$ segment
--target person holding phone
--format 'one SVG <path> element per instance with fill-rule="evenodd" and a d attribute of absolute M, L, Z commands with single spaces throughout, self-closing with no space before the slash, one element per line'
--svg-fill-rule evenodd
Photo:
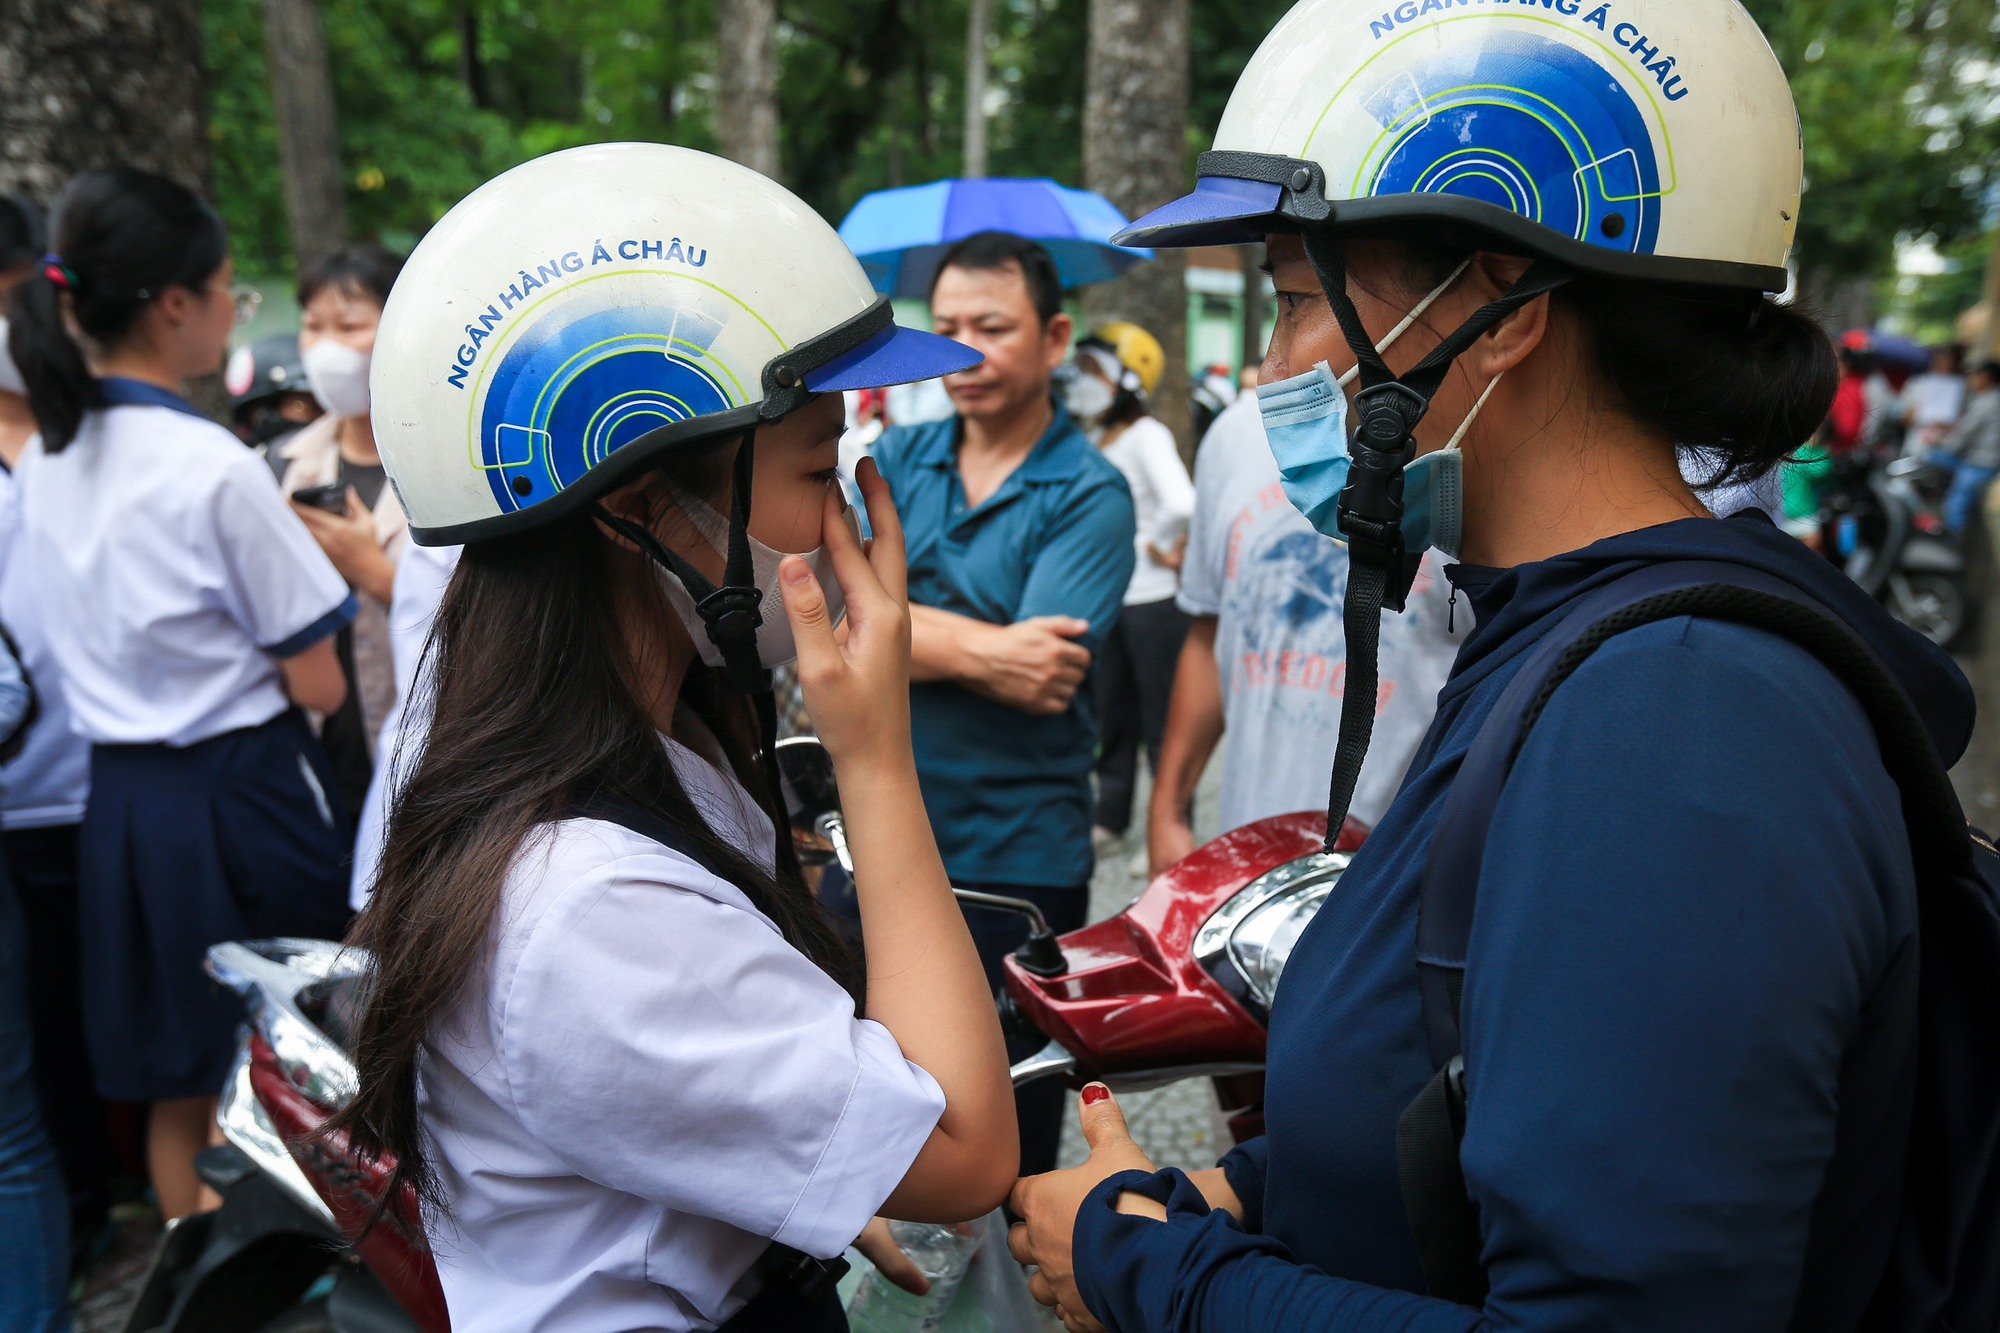
<path fill-rule="evenodd" d="M 911 745 L 910 614 L 903 531 L 881 474 L 864 462 L 858 479 L 874 536 L 864 548 L 846 508 L 837 471 L 843 392 L 959 372 L 979 356 L 938 336 L 900 328 L 834 230 L 785 189 L 727 160 L 661 144 L 606 144 L 547 155 L 487 183 L 450 212 L 416 249 L 382 317 L 376 396 L 383 458 L 409 509 L 415 543 L 464 546 L 439 608 L 420 695 L 432 711 L 426 740 L 395 800 L 374 893 L 353 938 L 374 960 L 355 1028 L 359 1091 L 333 1124 L 367 1157 L 395 1164 L 390 1188 L 414 1188 L 455 1328 L 822 1330 L 846 1327 L 834 1291 L 808 1278 L 885 1216 L 952 1223 L 996 1208 L 1019 1161 L 1012 1098 L 998 1017 L 926 817 Z M 867 956 L 866 973 L 803 883 L 776 794 L 769 670 L 792 660 L 845 803 Z"/>
<path fill-rule="evenodd" d="M 357 595 L 359 610 L 354 624 L 340 634 L 336 645 L 350 684 L 347 703 L 323 722 L 322 733 L 347 807 L 358 812 L 369 783 L 383 727 L 395 703 L 395 677 L 388 621 L 398 563 L 408 544 L 406 515 L 384 471 L 370 414 L 369 383 L 372 353 L 382 310 L 404 261 L 381 247 L 366 245 L 341 249 L 311 264 L 299 278 L 297 297 L 301 313 L 300 352 L 307 383 L 325 414 L 298 431 L 276 451 L 283 468 L 280 485 L 318 543 Z"/>
<path fill-rule="evenodd" d="M 227 234 L 213 207 L 177 183 L 131 168 L 86 172 L 68 185 L 53 208 L 52 252 L 11 295 L 8 342 L 40 431 L 19 466 L 20 518 L 12 561 L 32 593 L 76 731 L 91 743 L 89 791 L 79 834 L 79 925 L 85 1034 L 99 1092 L 109 1099 L 149 1102 L 148 1163 L 162 1213 L 170 1219 L 195 1211 L 205 1198 L 193 1157 L 208 1142 L 242 1010 L 202 974 L 204 950 L 219 941 L 277 935 L 336 937 L 346 928 L 345 884 L 352 829 L 331 793 L 332 772 L 300 709 L 332 712 L 346 695 L 332 639 L 356 610 L 345 584 L 279 495 L 263 461 L 180 396 L 185 381 L 220 370 L 231 330 L 251 299 L 234 288 Z"/>

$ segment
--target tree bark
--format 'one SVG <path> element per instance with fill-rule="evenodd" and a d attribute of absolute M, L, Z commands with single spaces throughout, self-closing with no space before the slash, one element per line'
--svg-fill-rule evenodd
<path fill-rule="evenodd" d="M 1190 88 L 1189 0 L 1090 0 L 1083 153 L 1085 185 L 1102 194 L 1133 218 L 1184 192 L 1188 174 L 1186 139 Z M 1186 455 L 1194 445 L 1187 354 L 1187 296 L 1184 255 L 1163 249 L 1155 262 L 1139 266 L 1117 282 L 1091 289 L 1084 302 L 1093 322 L 1127 318 L 1154 333 L 1166 352 L 1166 373 L 1151 403 L 1154 414 L 1173 431 Z"/>
<path fill-rule="evenodd" d="M 988 126 L 986 100 L 990 55 L 989 51 L 992 0 L 968 0 L 964 134 L 962 154 L 962 176 L 973 179 L 986 177 L 988 168 Z"/>
<path fill-rule="evenodd" d="M 71 176 L 88 169 L 122 163 L 159 173 L 205 193 L 209 187 L 210 165 L 200 0 L 7 0 L 0 28 L 0 191 L 18 192 L 47 204 Z"/>
<path fill-rule="evenodd" d="M 347 233 L 339 134 L 324 24 L 319 0 L 264 0 L 267 45 L 281 170 L 295 261 L 302 268 L 346 245 Z M 476 29 L 467 35 L 476 44 Z"/>
<path fill-rule="evenodd" d="M 1239 370 L 1261 365 L 1268 349 L 1269 340 L 1264 321 L 1269 282 L 1260 266 L 1263 260 L 1263 245 L 1246 245 L 1238 248 L 1242 274 L 1243 323 Z"/>
<path fill-rule="evenodd" d="M 776 0 L 722 0 L 718 7 L 718 133 L 723 154 L 773 179 L 781 179 L 777 91 Z"/>
<path fill-rule="evenodd" d="M 1986 314 L 1985 328 L 1981 347 L 1973 350 L 1979 354 L 1975 360 L 2000 358 L 2000 231 L 1996 231 L 1993 248 L 1989 255 L 1983 290 L 1983 303 Z"/>

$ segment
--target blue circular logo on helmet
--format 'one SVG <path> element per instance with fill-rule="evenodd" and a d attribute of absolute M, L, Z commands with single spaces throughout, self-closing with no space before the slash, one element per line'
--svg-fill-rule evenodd
<path fill-rule="evenodd" d="M 1365 105 L 1384 131 L 1364 163 L 1356 194 L 1362 197 L 1428 193 L 1448 194 L 1481 200 L 1585 243 L 1629 253 L 1651 254 L 1657 243 L 1664 194 L 1649 120 L 1615 75 L 1580 50 L 1537 34 L 1509 31 L 1420 60 L 1376 86 Z"/>
<path fill-rule="evenodd" d="M 749 400 L 726 366 L 709 354 L 727 315 L 698 304 L 665 308 L 594 308 L 572 301 L 537 320 L 510 345 L 493 370 L 483 404 L 477 452 L 501 512 L 529 509 L 567 488 L 622 447 L 665 425 L 725 411 Z"/>

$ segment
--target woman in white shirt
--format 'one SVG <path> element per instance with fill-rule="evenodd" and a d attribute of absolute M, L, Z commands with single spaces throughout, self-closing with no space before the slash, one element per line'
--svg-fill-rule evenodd
<path fill-rule="evenodd" d="M 275 449 L 284 466 L 279 486 L 357 597 L 359 614 L 338 641 L 350 684 L 348 703 L 326 720 L 321 732 L 348 807 L 360 811 L 384 726 L 396 700 L 390 612 L 398 567 L 408 547 L 407 519 L 384 473 L 370 417 L 369 379 L 373 346 L 383 307 L 403 261 L 379 246 L 364 245 L 341 249 L 314 262 L 299 277 L 296 293 L 301 312 L 300 343 L 302 367 L 314 398 L 326 412 Z"/>
<path fill-rule="evenodd" d="M 978 355 L 932 335 L 897 329 L 835 232 L 793 196 L 742 166 L 662 144 L 577 148 L 519 166 L 459 203 L 413 253 L 383 315 L 373 388 L 378 442 L 420 545 L 462 544 L 417 691 L 432 709 L 428 737 L 393 807 L 379 874 L 355 937 L 376 959 L 356 1038 L 361 1088 L 336 1124 L 417 1196 L 454 1326 L 484 1330 L 844 1328 L 836 1300 L 800 1275 L 841 1254 L 878 1214 L 940 1222 L 982 1215 L 1003 1198 L 1018 1161 L 1013 1105 L 996 1013 L 926 820 L 909 745 L 907 609 L 900 525 L 872 463 L 860 478 L 875 537 L 864 553 L 835 482 L 842 391 L 964 370 Z M 866 977 L 804 886 L 772 798 L 768 669 L 794 656 L 806 698 L 843 787 L 867 949 Z M 469 344 L 466 313 L 491 305 L 491 336 Z M 547 266 L 527 301 L 492 299 Z"/>
<path fill-rule="evenodd" d="M 1069 406 L 1130 486 L 1136 513 L 1136 562 L 1120 616 L 1092 670 L 1100 733 L 1094 842 L 1102 849 L 1124 836 L 1130 824 L 1141 746 L 1153 765 L 1158 762 L 1177 663 L 1192 621 L 1175 603 L 1196 491 L 1172 433 L 1146 410 L 1148 398 L 1157 388 L 1165 363 L 1164 351 L 1152 334 L 1128 322 L 1108 324 L 1078 344 Z"/>
<path fill-rule="evenodd" d="M 345 694 L 331 636 L 354 615 L 347 588 L 280 497 L 262 460 L 179 396 L 185 380 L 217 371 L 246 298 L 235 293 L 223 224 L 205 201 L 164 178 L 122 167 L 79 175 L 57 200 L 44 270 L 11 294 L 9 343 L 41 432 L 22 457 L 20 527 L 12 557 L 31 586 L 76 732 L 91 743 L 89 794 L 79 837 L 79 921 L 85 1030 L 98 1089 L 106 1098 L 149 1102 L 148 1163 L 163 1214 L 173 1219 L 204 1201 L 192 1158 L 207 1143 L 242 1012 L 201 973 L 204 950 L 220 940 L 281 934 L 336 935 L 344 928 L 349 823 L 329 798 L 330 770 L 299 708 L 330 711 Z"/>

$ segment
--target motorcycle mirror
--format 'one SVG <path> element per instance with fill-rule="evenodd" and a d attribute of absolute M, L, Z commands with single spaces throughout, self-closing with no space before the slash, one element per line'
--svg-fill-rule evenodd
<path fill-rule="evenodd" d="M 807 866 L 824 866 L 835 860 L 836 846 L 827 831 L 829 815 L 837 822 L 840 812 L 839 795 L 831 758 L 824 745 L 814 736 L 797 736 L 778 741 L 775 750 L 779 779 L 793 838 L 801 863 Z"/>

